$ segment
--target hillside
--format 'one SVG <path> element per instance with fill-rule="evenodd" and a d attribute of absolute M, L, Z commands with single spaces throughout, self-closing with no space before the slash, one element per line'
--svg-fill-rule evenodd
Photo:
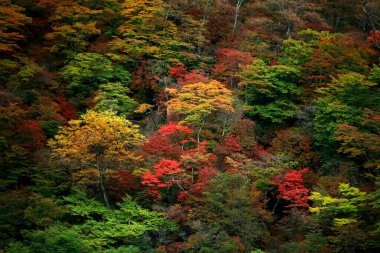
<path fill-rule="evenodd" d="M 380 252 L 380 5 L 380 0 L 12 0 L 0 0 L 0 252 L 19 253 L 84 253 L 91 252 L 124 253 L 150 252 L 253 253 Z"/>

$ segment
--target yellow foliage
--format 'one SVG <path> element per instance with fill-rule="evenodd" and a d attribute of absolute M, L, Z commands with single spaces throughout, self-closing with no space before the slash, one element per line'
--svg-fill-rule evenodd
<path fill-rule="evenodd" d="M 168 101 L 167 104 L 169 110 L 177 112 L 186 116 L 182 123 L 188 123 L 196 125 L 201 125 L 209 115 L 218 111 L 230 112 L 234 112 L 234 108 L 232 106 L 233 101 L 231 95 L 231 91 L 227 89 L 224 85 L 217 81 L 214 80 L 208 83 L 197 83 L 185 85 L 178 93 L 177 96 Z"/>
<path fill-rule="evenodd" d="M 151 104 L 142 103 L 144 104 L 140 104 L 134 111 L 135 113 L 139 113 L 141 114 L 146 112 L 150 110 L 155 106 L 153 105 L 149 105 Z"/>
<path fill-rule="evenodd" d="M 78 181 L 88 184 L 94 181 L 107 170 L 112 169 L 124 169 L 142 158 L 135 153 L 135 148 L 139 146 L 144 139 L 143 135 L 139 134 L 138 127 L 122 117 L 118 116 L 113 112 L 108 111 L 104 112 L 97 112 L 90 110 L 79 119 L 70 121 L 68 125 L 60 129 L 59 133 L 47 143 L 52 150 L 53 157 L 66 162 L 74 171 L 74 178 Z"/>

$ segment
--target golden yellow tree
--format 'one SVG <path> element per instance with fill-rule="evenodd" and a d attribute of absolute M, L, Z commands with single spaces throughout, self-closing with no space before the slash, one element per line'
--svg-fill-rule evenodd
<path fill-rule="evenodd" d="M 59 159 L 71 169 L 73 173 L 72 175 L 75 182 L 86 185 L 98 184 L 102 192 L 106 204 L 110 209 L 110 203 L 106 192 L 105 179 L 116 170 L 123 169 L 127 169 L 135 162 L 139 161 L 142 158 L 136 154 L 135 149 L 144 140 L 144 136 L 139 133 L 138 127 L 123 117 L 118 116 L 113 112 L 109 111 L 103 112 L 97 112 L 90 110 L 78 120 L 73 120 L 69 122 L 68 126 L 62 127 L 54 139 L 51 139 L 48 144 L 52 150 L 52 156 Z"/>
<path fill-rule="evenodd" d="M 233 101 L 231 96 L 232 92 L 219 82 L 214 80 L 208 83 L 196 83 L 183 86 L 180 91 L 168 89 L 168 92 L 172 93 L 175 97 L 171 99 L 167 102 L 168 110 L 182 114 L 184 116 L 180 124 L 188 124 L 197 128 L 197 141 L 199 144 L 200 134 L 202 128 L 209 118 L 216 115 L 218 113 L 222 113 L 226 114 L 235 112 L 232 105 Z"/>

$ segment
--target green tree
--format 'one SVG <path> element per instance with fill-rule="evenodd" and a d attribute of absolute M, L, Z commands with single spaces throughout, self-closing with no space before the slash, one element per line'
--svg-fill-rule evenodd
<path fill-rule="evenodd" d="M 110 59 L 102 55 L 94 53 L 79 53 L 59 72 L 66 81 L 71 92 L 76 98 L 77 103 L 80 104 L 90 96 L 92 92 L 98 89 L 99 85 L 114 82 L 120 82 L 126 85 L 130 83 L 130 73 L 120 65 L 114 65 Z"/>
<path fill-rule="evenodd" d="M 98 94 L 93 101 L 97 103 L 94 108 L 95 111 L 113 111 L 120 115 L 126 116 L 127 117 L 135 110 L 137 106 L 137 102 L 128 96 L 130 92 L 129 88 L 125 87 L 122 83 L 116 82 L 118 83 L 109 83 L 100 85 L 100 90 Z"/>
<path fill-rule="evenodd" d="M 292 67 L 281 65 L 268 66 L 261 60 L 255 60 L 252 65 L 245 66 L 240 74 L 242 80 L 241 85 L 243 86 L 244 94 L 244 98 L 246 102 L 246 110 L 249 115 L 275 123 L 281 123 L 295 116 L 297 108 L 297 104 L 296 103 L 301 93 L 301 89 L 298 85 L 300 74 L 298 70 Z"/>
<path fill-rule="evenodd" d="M 376 83 L 368 81 L 366 77 L 360 74 L 351 72 L 352 73 L 342 74 L 332 80 L 332 82 L 325 87 L 316 90 L 324 96 L 318 99 L 316 103 L 314 122 L 314 131 L 315 145 L 320 149 L 322 166 L 327 171 L 329 166 L 327 162 L 335 157 L 339 148 L 339 144 L 337 140 L 339 125 L 343 124 L 347 124 L 360 127 L 360 123 L 363 119 L 365 108 L 371 108 L 375 110 L 379 110 L 379 91 L 376 87 Z"/>

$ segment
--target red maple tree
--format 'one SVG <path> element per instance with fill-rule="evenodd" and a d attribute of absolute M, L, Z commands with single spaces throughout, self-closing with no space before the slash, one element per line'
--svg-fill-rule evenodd
<path fill-rule="evenodd" d="M 288 207 L 294 206 L 299 207 L 309 207 L 308 200 L 309 189 L 308 189 L 302 184 L 303 180 L 303 175 L 308 171 L 308 167 L 298 171 L 297 170 L 293 170 L 290 172 L 285 173 L 285 175 L 278 175 L 273 181 L 278 184 L 278 193 L 277 197 L 288 201 L 291 203 Z"/>

